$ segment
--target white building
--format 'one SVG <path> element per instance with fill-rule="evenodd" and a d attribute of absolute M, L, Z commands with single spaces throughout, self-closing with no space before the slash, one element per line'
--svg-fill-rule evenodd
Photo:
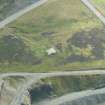
<path fill-rule="evenodd" d="M 50 55 L 56 54 L 58 52 L 53 48 L 49 48 L 51 49 L 46 50 L 47 54 Z"/>

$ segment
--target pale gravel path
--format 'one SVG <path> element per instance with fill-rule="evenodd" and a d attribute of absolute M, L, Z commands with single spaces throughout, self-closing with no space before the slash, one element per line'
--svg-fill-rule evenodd
<path fill-rule="evenodd" d="M 15 96 L 12 102 L 11 105 L 21 105 L 22 101 L 23 101 L 22 97 L 25 96 L 25 92 L 26 93 L 28 88 L 34 83 L 35 83 L 40 79 L 48 77 L 53 77 L 58 76 L 56 77 L 63 76 L 73 76 L 88 75 L 94 75 L 101 74 L 105 74 L 105 70 L 92 70 L 88 71 L 78 71 L 64 72 L 58 72 L 44 73 L 22 73 L 24 74 L 18 73 L 14 73 L 6 74 L 7 77 L 7 75 L 10 76 L 20 76 L 18 75 L 23 76 L 34 77 L 31 79 L 25 84 L 17 90 L 17 94 L 18 93 L 16 97 Z M 1 74 L 3 75 L 4 78 L 5 76 L 5 74 Z"/>
<path fill-rule="evenodd" d="M 98 17 L 105 26 L 105 18 L 103 14 L 99 12 L 97 8 L 92 4 L 90 0 L 81 0 L 83 3 L 85 5 Z"/>
<path fill-rule="evenodd" d="M 72 93 L 67 94 L 55 99 L 47 101 L 42 101 L 44 102 L 37 104 L 40 105 L 59 105 L 63 103 L 70 102 L 71 102 L 75 100 L 83 98 L 89 96 L 101 94 L 105 94 L 105 88 L 101 88 L 103 89 L 91 90 L 84 91 Z"/>
<path fill-rule="evenodd" d="M 3 28 L 10 23 L 14 21 L 21 16 L 35 8 L 39 6 L 40 6 L 48 1 L 49 0 L 40 0 L 38 1 L 33 4 L 29 6 L 24 9 L 23 9 L 16 13 L 8 17 L 2 21 L 0 23 L 0 29 Z"/>

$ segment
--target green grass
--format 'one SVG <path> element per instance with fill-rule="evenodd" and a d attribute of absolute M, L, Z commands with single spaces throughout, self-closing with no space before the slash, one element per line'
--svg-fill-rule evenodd
<path fill-rule="evenodd" d="M 89 76 L 85 75 L 86 76 L 73 76 L 69 77 L 71 76 L 65 77 L 66 76 L 62 77 L 47 78 L 43 80 L 45 83 L 46 84 L 50 83 L 53 88 L 55 88 L 52 90 L 56 93 L 55 94 L 59 95 L 73 92 L 87 90 L 93 88 L 100 87 L 98 86 L 103 85 L 104 88 L 104 79 L 105 81 L 104 75 L 93 75 Z"/>
<path fill-rule="evenodd" d="M 37 86 L 36 85 L 32 85 L 34 86 L 30 89 L 31 94 L 32 92 L 31 98 L 32 96 L 32 103 L 34 103 L 38 101 L 40 102 L 41 101 L 48 98 L 49 96 L 51 97 L 52 95 L 53 99 L 55 95 L 55 97 L 59 97 L 65 94 L 71 93 L 74 92 L 82 91 L 91 89 L 100 88 L 104 87 L 105 85 L 104 80 L 105 82 L 105 76 L 103 75 L 99 76 L 101 75 L 92 75 L 90 76 L 86 75 L 84 76 L 68 76 L 64 77 L 66 76 L 60 77 L 53 77 L 40 80 Z M 42 87 L 45 87 L 46 85 L 46 91 L 45 88 L 43 89 Z M 48 88 L 49 86 L 50 88 L 50 89 Z"/>
<path fill-rule="evenodd" d="M 75 71 L 82 70 L 90 70 L 94 69 L 92 70 L 96 69 L 94 70 L 98 69 L 103 70 L 105 67 L 105 61 L 103 60 L 99 60 L 101 61 L 95 61 L 83 62 L 79 62 L 69 63 L 65 65 L 57 66 L 48 65 L 46 62 L 46 64 L 36 65 L 31 65 L 17 64 L 5 65 L 1 64 L 3 65 L 0 65 L 0 71 L 1 73 L 10 72 L 45 72 L 60 71 L 65 71 L 63 70 L 68 71 L 72 70 L 70 71 L 74 71 L 77 70 Z"/>
<path fill-rule="evenodd" d="M 6 82 L 7 82 L 9 86 L 14 88 L 17 89 L 19 85 L 24 84 L 22 83 L 26 80 L 25 79 L 24 77 L 8 77 L 4 79 L 5 81 Z"/>
<path fill-rule="evenodd" d="M 67 40 L 71 38 L 74 34 L 79 32 L 80 31 L 84 30 L 86 31 L 91 30 L 94 28 L 103 28 L 103 26 L 101 22 L 86 8 L 80 1 L 81 0 L 49 0 L 48 2 L 41 6 L 22 16 L 14 22 L 10 24 L 6 27 L 4 29 L 0 30 L 0 38 L 4 37 L 5 35 L 12 34 L 23 39 L 23 40 L 27 47 L 31 51 L 34 56 L 36 56 L 42 60 L 41 64 L 34 65 L 28 64 L 24 64 L 20 62 L 12 62 L 11 64 L 5 63 L 1 63 L 0 66 L 0 72 L 43 72 L 63 70 L 69 70 L 85 68 L 104 68 L 105 61 L 103 60 L 96 61 L 78 62 L 67 63 L 62 65 L 61 63 L 66 57 L 70 56 L 71 52 L 72 51 L 68 49 Z M 56 48 L 57 50 L 57 54 L 49 56 L 47 55 L 46 51 L 48 48 L 55 47 L 59 42 L 62 46 L 62 51 Z M 41 35 L 46 32 L 53 32 L 53 34 L 48 36 Z"/>

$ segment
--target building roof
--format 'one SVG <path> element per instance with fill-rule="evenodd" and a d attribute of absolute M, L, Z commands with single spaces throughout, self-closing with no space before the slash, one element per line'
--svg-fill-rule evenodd
<path fill-rule="evenodd" d="M 57 51 L 53 48 L 51 48 L 46 51 L 48 54 L 49 55 L 55 54 Z"/>

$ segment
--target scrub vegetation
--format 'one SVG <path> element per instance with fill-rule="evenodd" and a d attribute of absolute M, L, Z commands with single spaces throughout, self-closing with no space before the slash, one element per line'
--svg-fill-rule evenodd
<path fill-rule="evenodd" d="M 76 70 L 94 68 L 104 68 L 105 66 L 105 40 L 104 36 L 105 34 L 105 30 L 103 25 L 89 9 L 83 5 L 83 3 L 79 0 L 49 0 L 48 2 L 41 6 L 24 15 L 19 18 L 14 22 L 10 24 L 6 27 L 0 30 L 0 71 L 3 72 L 18 72 L 22 71 L 35 72 L 41 72 L 64 70 Z M 48 55 L 45 51 L 52 47 L 56 49 L 57 53 L 53 55 Z"/>
<path fill-rule="evenodd" d="M 65 94 L 76 92 L 82 91 L 85 90 L 93 89 L 93 90 L 105 87 L 105 76 L 103 75 L 99 76 L 101 75 L 93 75 L 89 76 L 88 75 L 84 76 L 77 76 L 57 77 L 47 78 L 40 81 L 36 87 L 36 85 L 32 87 L 33 88 L 29 90 L 32 102 L 33 103 L 37 102 L 38 100 L 39 102 L 44 100 L 45 99 L 50 98 L 59 97 Z"/>

